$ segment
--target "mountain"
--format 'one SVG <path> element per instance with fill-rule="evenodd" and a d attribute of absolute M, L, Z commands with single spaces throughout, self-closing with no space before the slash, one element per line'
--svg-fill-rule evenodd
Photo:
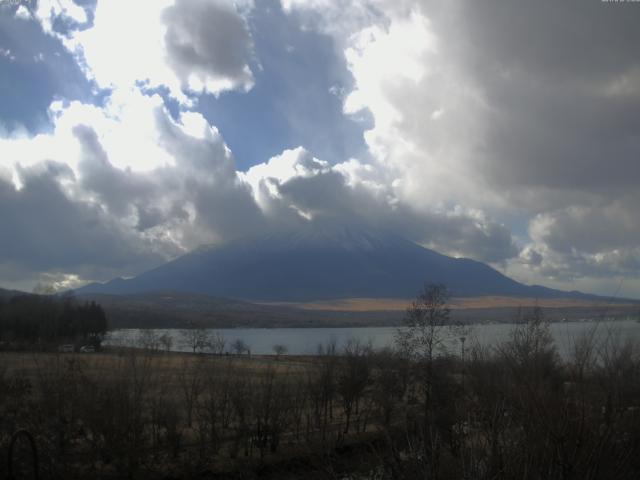
<path fill-rule="evenodd" d="M 77 290 L 77 293 L 134 294 L 160 290 L 186 292 L 257 301 L 304 301 L 361 297 L 378 298 L 412 298 L 426 281 L 446 284 L 452 295 L 460 297 L 492 295 L 546 298 L 562 297 L 594 298 L 577 292 L 563 292 L 539 286 L 527 286 L 509 278 L 487 265 L 470 259 L 449 257 L 423 247 L 391 233 L 335 224 L 314 225 L 293 231 L 283 231 L 239 240 L 221 246 L 204 247 L 130 279 L 119 278 L 103 284 L 94 283 Z"/>

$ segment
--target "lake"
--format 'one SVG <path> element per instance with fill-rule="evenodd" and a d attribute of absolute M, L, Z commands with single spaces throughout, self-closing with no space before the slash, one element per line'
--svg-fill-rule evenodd
<path fill-rule="evenodd" d="M 231 350 L 230 344 L 240 338 L 250 349 L 252 354 L 273 354 L 273 345 L 280 344 L 286 346 L 289 354 L 300 355 L 308 355 L 317 353 L 318 345 L 334 341 L 340 350 L 351 339 L 372 344 L 374 348 L 383 348 L 393 344 L 396 327 L 361 327 L 357 328 L 274 328 L 210 329 L 209 333 L 222 335 L 227 340 L 227 349 Z M 634 319 L 621 320 L 550 323 L 550 330 L 559 352 L 563 357 L 567 357 L 572 350 L 575 340 L 586 334 L 593 334 L 595 340 L 601 342 L 607 339 L 624 342 L 628 340 L 640 342 L 640 324 Z M 483 324 L 469 326 L 469 330 L 465 333 L 465 349 L 477 344 L 485 346 L 495 346 L 508 339 L 515 325 L 511 324 Z M 120 329 L 109 332 L 104 345 L 121 346 L 138 346 L 145 330 L 137 329 Z M 153 334 L 160 336 L 166 334 L 173 338 L 172 351 L 190 351 L 189 347 L 183 343 L 183 329 L 152 329 Z M 448 343 L 449 352 L 460 353 L 461 343 L 458 333 Z"/>

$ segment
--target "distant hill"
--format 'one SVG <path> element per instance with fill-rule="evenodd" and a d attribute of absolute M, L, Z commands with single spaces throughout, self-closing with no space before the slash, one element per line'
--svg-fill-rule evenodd
<path fill-rule="evenodd" d="M 82 301 L 94 301 L 103 307 L 107 315 L 111 328 L 164 328 L 187 327 L 194 325 L 222 328 L 261 327 L 365 326 L 398 324 L 402 318 L 403 311 L 350 312 L 346 311 L 310 311 L 294 307 L 264 305 L 198 294 L 165 291 L 140 294 L 113 295 L 109 294 L 79 294 L 78 299 Z"/>
<path fill-rule="evenodd" d="M 598 298 L 577 292 L 564 292 L 539 286 L 528 286 L 511 279 L 485 264 L 470 259 L 449 257 L 423 247 L 391 233 L 367 230 L 341 225 L 328 224 L 244 239 L 216 247 L 204 247 L 130 279 L 116 279 L 103 284 L 95 283 L 79 289 L 77 293 L 136 294 L 154 291 L 174 291 L 266 302 L 270 301 L 295 302 L 348 298 L 412 298 L 426 281 L 446 284 L 452 295 L 459 297 L 488 296 L 508 296 L 546 298 Z"/>
<path fill-rule="evenodd" d="M 338 303 L 267 305 L 197 294 L 164 291 L 139 294 L 78 294 L 78 301 L 94 301 L 102 306 L 106 313 L 111 328 L 177 328 L 198 325 L 217 328 L 316 327 L 343 327 L 400 325 L 410 300 L 397 299 L 363 306 L 357 301 L 348 300 Z M 491 297 L 468 297 L 462 301 L 456 298 L 452 299 L 452 318 L 456 321 L 472 323 L 493 322 L 512 322 L 518 319 L 521 313 L 531 308 L 534 303 L 529 299 L 510 297 L 511 303 L 504 301 L 494 302 Z M 539 302 L 548 320 L 555 321 L 610 317 L 624 318 L 638 315 L 638 306 L 627 303 L 608 304 L 583 300 L 567 301 L 551 299 Z"/>
<path fill-rule="evenodd" d="M 17 295 L 27 295 L 27 293 L 15 290 L 9 290 L 0 288 L 0 299 L 5 300 L 6 300 Z"/>

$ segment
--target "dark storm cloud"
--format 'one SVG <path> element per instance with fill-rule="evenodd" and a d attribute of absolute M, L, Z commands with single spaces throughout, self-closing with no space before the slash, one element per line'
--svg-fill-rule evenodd
<path fill-rule="evenodd" d="M 543 2 L 455 1 L 442 8 L 427 1 L 424 6 L 425 15 L 434 17 L 433 28 L 442 38 L 441 46 L 456 62 L 456 66 L 477 84 L 489 105 L 486 121 L 487 131 L 480 170 L 492 183 L 516 190 L 519 186 L 611 192 L 618 188 L 631 188 L 640 176 L 640 143 L 637 138 L 640 127 L 640 59 L 637 53 L 640 42 L 640 8 L 630 3 L 624 5 L 591 0 L 587 1 Z"/>
<path fill-rule="evenodd" d="M 468 118 L 472 118 L 481 133 L 474 145 L 470 144 L 466 166 L 469 175 L 477 175 L 513 209 L 523 216 L 532 215 L 530 228 L 536 255 L 523 263 L 541 267 L 550 275 L 574 270 L 574 274 L 595 275 L 617 274 L 622 270 L 630 272 L 639 259 L 638 227 L 640 220 L 634 199 L 640 174 L 640 59 L 637 47 L 640 43 L 640 6 L 631 2 L 571 1 L 516 2 L 455 0 L 449 3 L 422 1 L 422 9 L 438 39 L 438 47 L 447 71 L 477 92 L 482 101 L 468 106 Z M 430 97 L 419 93 L 415 108 L 407 100 L 402 111 L 415 121 Z M 417 141 L 427 146 L 432 139 L 427 129 Z"/>
<path fill-rule="evenodd" d="M 86 125 L 78 125 L 72 130 L 81 147 L 81 158 L 79 165 L 80 180 L 79 185 L 81 189 L 97 197 L 102 205 L 110 214 L 120 217 L 128 215 L 137 215 L 136 228 L 141 232 L 174 220 L 181 223 L 189 219 L 183 206 L 188 199 L 179 197 L 175 194 L 181 191 L 181 183 L 179 177 L 165 168 L 159 168 L 152 172 L 134 172 L 129 169 L 119 169 L 113 166 L 109 160 L 108 155 L 100 143 L 94 130 Z"/>
<path fill-rule="evenodd" d="M 203 139 L 195 138 L 188 135 L 174 124 L 164 111 L 158 110 L 157 120 L 162 136 L 162 146 L 177 160 L 177 167 L 173 173 L 181 181 L 183 198 L 192 201 L 198 214 L 198 219 L 216 232 L 219 237 L 227 240 L 236 236 L 254 232 L 263 225 L 263 214 L 255 201 L 250 187 L 238 178 L 233 156 L 216 130 L 206 126 Z"/>
<path fill-rule="evenodd" d="M 285 202 L 316 218 L 336 218 L 344 223 L 386 229 L 415 241 L 455 255 L 462 255 L 489 262 L 502 262 L 517 255 L 519 250 L 510 232 L 507 228 L 492 221 L 463 211 L 438 212 L 434 211 L 422 212 L 414 210 L 407 204 L 393 204 L 383 192 L 377 192 L 362 185 L 349 186 L 343 173 L 329 170 L 307 177 L 296 177 L 280 185 L 278 189 Z"/>
<path fill-rule="evenodd" d="M 64 269 L 73 270 L 85 265 L 91 265 L 113 269 L 125 269 L 147 267 L 162 260 L 149 245 L 127 232 L 118 221 L 105 214 L 98 205 L 87 202 L 74 202 L 63 189 L 62 182 L 73 181 L 73 172 L 65 165 L 52 162 L 46 162 L 34 167 L 20 169 L 21 189 L 16 190 L 12 183 L 0 179 L 0 216 L 3 220 L 3 227 L 0 233 L 0 263 L 21 264 L 25 270 L 44 271 L 51 269 Z"/>
<path fill-rule="evenodd" d="M 638 238 L 640 238 L 640 215 L 628 213 L 633 211 L 636 207 L 615 203 L 604 208 L 574 207 L 538 217 L 533 223 L 533 232 L 550 247 L 559 252 L 570 252 L 575 249 L 587 253 L 594 254 L 604 250 L 611 250 L 617 248 L 632 248 L 638 246 Z"/>
<path fill-rule="evenodd" d="M 231 81 L 232 88 L 241 87 L 248 89 L 254 80 L 248 66 L 248 56 L 251 50 L 251 38 L 245 22 L 235 9 L 232 2 L 203 0 L 176 0 L 175 4 L 167 8 L 163 13 L 163 19 L 167 28 L 165 38 L 168 62 L 184 85 L 188 85 L 190 76 L 195 76 L 205 84 L 209 79 Z"/>
<path fill-rule="evenodd" d="M 151 179 L 147 179 L 145 175 L 136 175 L 130 171 L 117 169 L 110 162 L 107 154 L 100 143 L 94 130 L 86 125 L 78 125 L 73 130 L 74 134 L 81 146 L 81 160 L 79 164 L 79 170 L 83 188 L 98 196 L 102 203 L 112 213 L 118 215 L 127 214 L 130 208 L 138 201 L 153 201 L 158 187 Z"/>

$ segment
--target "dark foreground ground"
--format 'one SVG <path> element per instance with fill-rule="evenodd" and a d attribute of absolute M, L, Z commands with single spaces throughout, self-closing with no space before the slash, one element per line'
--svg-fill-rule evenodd
<path fill-rule="evenodd" d="M 430 357 L 427 350 L 374 352 L 354 342 L 338 353 L 329 344 L 315 357 L 255 357 L 195 355 L 136 350 L 116 350 L 90 354 L 28 353 L 0 352 L 0 478 L 7 478 L 9 445 L 13 433 L 24 428 L 33 438 L 37 449 L 39 478 L 131 478 L 184 479 L 188 478 L 427 479 L 640 479 L 640 358 L 637 346 L 610 339 L 595 345 L 588 336 L 576 340 L 572 357 L 564 363 L 558 359 L 545 324 L 534 320 L 522 325 L 508 342 L 491 349 L 468 349 L 464 358 Z M 34 466 L 26 435 L 17 440 L 12 461 L 15 478 L 33 478 Z M 427 335 L 420 339 L 441 340 Z"/>

